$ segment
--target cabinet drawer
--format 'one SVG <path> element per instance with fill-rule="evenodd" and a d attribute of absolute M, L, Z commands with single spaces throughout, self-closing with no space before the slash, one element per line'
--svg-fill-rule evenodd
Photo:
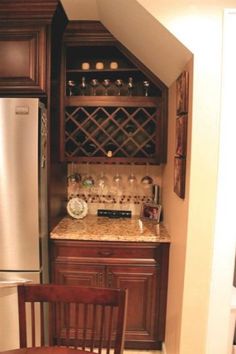
<path fill-rule="evenodd" d="M 87 242 L 85 243 L 77 241 L 53 241 L 53 247 L 54 259 L 58 260 L 58 259 L 66 257 L 67 258 L 87 258 L 106 259 L 136 259 L 155 261 L 159 258 L 160 254 L 160 245 L 148 244 L 143 243 L 139 244 L 126 243 L 122 245 L 116 242 L 112 243 L 112 242 L 104 244 L 93 242 Z"/>

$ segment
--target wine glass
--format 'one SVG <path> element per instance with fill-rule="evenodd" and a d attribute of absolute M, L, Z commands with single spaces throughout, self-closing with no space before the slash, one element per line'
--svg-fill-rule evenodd
<path fill-rule="evenodd" d="M 149 165 L 146 165 L 146 172 L 145 176 L 141 179 L 141 182 L 145 188 L 149 187 L 152 183 L 153 185 L 153 181 L 152 176 L 151 178 L 148 174 L 147 168 L 148 170 L 147 166 Z"/>
<path fill-rule="evenodd" d="M 105 95 L 108 95 L 108 88 L 110 87 L 111 83 L 110 79 L 104 79 L 102 82 L 103 87 L 104 85 L 105 91 Z"/>
<path fill-rule="evenodd" d="M 130 173 L 128 177 L 128 182 L 131 186 L 132 185 L 137 182 L 136 176 L 134 175 L 133 170 L 133 165 L 131 165 L 131 169 Z"/>
<path fill-rule="evenodd" d="M 144 81 L 143 82 L 144 92 L 144 96 L 146 96 L 146 98 L 149 94 L 149 92 L 150 82 L 146 80 Z"/>
<path fill-rule="evenodd" d="M 134 87 L 133 78 L 131 77 L 129 77 L 128 82 L 128 95 L 131 96 L 132 96 Z"/>
<path fill-rule="evenodd" d="M 120 96 L 121 94 L 121 88 L 123 85 L 123 80 L 119 79 L 118 78 L 115 82 L 116 87 L 117 85 L 118 91 L 117 95 Z"/>
<path fill-rule="evenodd" d="M 89 173 L 89 165 L 87 162 L 87 172 L 83 179 L 82 180 L 82 185 L 83 187 L 91 189 L 94 185 L 95 184 L 94 179 Z"/>
<path fill-rule="evenodd" d="M 96 79 L 92 79 L 90 83 L 90 84 L 92 87 L 92 95 L 95 96 L 96 96 L 96 89 L 99 84 L 98 80 Z"/>
<path fill-rule="evenodd" d="M 97 183 L 97 184 L 100 189 L 103 190 L 106 186 L 108 182 L 108 178 L 107 177 L 104 173 L 103 170 L 98 178 Z"/>
<path fill-rule="evenodd" d="M 118 170 L 118 167 L 117 167 L 115 175 L 113 177 L 113 181 L 115 185 L 119 187 L 122 181 L 122 177 Z"/>
<path fill-rule="evenodd" d="M 102 164 L 102 169 L 98 178 L 97 177 L 97 182 L 96 182 L 98 187 L 102 190 L 107 186 L 108 182 L 108 177 L 105 175 L 104 170 L 104 164 Z"/>
<path fill-rule="evenodd" d="M 122 180 L 122 176 L 117 172 L 114 176 L 113 178 L 113 182 L 116 184 L 120 184 Z"/>
<path fill-rule="evenodd" d="M 77 172 L 75 171 L 75 167 L 73 162 L 68 168 L 68 172 L 69 172 L 67 179 L 68 183 L 68 187 L 69 195 L 72 196 L 76 196 L 78 192 L 79 182 L 80 184 L 81 179 L 81 175 Z"/>
<path fill-rule="evenodd" d="M 75 89 L 76 84 L 74 80 L 69 80 L 67 84 L 68 86 L 68 90 L 69 96 L 73 96 L 74 92 L 74 87 Z"/>
<path fill-rule="evenodd" d="M 86 90 L 87 86 L 86 82 L 85 77 L 82 77 L 81 83 L 80 86 L 81 91 L 81 95 L 85 95 Z"/>

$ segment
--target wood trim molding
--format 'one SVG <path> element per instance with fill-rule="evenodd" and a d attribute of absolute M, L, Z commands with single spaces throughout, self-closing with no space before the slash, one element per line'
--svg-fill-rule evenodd
<path fill-rule="evenodd" d="M 59 2 L 58 0 L 0 0 L 0 22 L 5 25 L 9 24 L 9 21 L 18 21 L 37 20 L 41 22 L 47 23 L 51 22 Z"/>

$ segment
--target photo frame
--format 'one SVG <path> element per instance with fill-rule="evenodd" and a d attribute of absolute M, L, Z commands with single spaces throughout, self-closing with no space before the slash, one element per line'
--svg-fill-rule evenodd
<path fill-rule="evenodd" d="M 141 212 L 140 216 L 141 220 L 149 220 L 155 223 L 159 223 L 160 221 L 160 219 L 162 207 L 160 204 L 150 203 L 143 203 L 141 208 Z"/>
<path fill-rule="evenodd" d="M 186 156 L 187 142 L 187 122 L 188 118 L 187 115 L 185 115 L 177 117 L 176 122 L 176 140 L 175 155 L 177 156 L 184 157 Z"/>
<path fill-rule="evenodd" d="M 189 80 L 189 76 L 187 71 L 183 71 L 177 79 L 176 82 L 176 111 L 177 115 L 179 115 L 184 114 L 188 112 L 188 90 Z"/>
<path fill-rule="evenodd" d="M 175 157 L 174 164 L 174 191 L 180 198 L 184 199 L 185 195 L 185 181 L 186 163 L 186 159 L 182 157 Z"/>

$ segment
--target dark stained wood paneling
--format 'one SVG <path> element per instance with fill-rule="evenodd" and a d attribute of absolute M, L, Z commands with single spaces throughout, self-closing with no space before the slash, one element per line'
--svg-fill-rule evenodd
<path fill-rule="evenodd" d="M 4 93 L 24 91 L 24 92 L 39 93 L 45 92 L 46 88 L 46 35 L 45 28 L 41 26 L 34 26 L 33 28 L 26 26 L 22 27 L 0 28 L 0 92 Z"/>

